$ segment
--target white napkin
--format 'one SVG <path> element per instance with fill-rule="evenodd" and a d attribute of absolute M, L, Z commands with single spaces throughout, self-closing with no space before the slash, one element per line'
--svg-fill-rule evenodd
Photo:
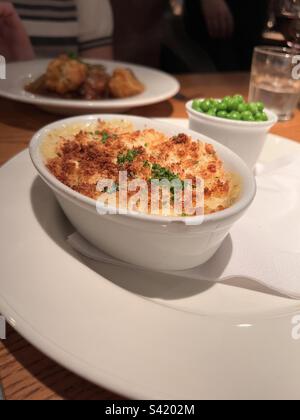
<path fill-rule="evenodd" d="M 296 299 L 300 299 L 300 155 L 287 157 L 258 168 L 257 173 L 258 194 L 253 204 L 244 217 L 232 228 L 231 232 L 218 252 L 208 263 L 191 270 L 167 273 L 176 276 L 215 282 L 220 282 L 235 278 L 245 278 L 253 280 L 283 295 Z M 126 267 L 135 267 L 109 256 L 95 248 L 79 235 L 75 233 L 68 238 L 68 243 L 82 255 L 99 262 Z M 230 260 L 225 265 L 223 261 L 228 261 L 228 252 L 232 253 Z"/>

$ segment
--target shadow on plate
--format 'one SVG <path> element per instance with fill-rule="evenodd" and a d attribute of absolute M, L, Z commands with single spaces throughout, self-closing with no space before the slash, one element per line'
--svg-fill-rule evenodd
<path fill-rule="evenodd" d="M 98 274 L 118 286 L 130 292 L 146 298 L 170 300 L 176 300 L 194 296 L 205 292 L 215 286 L 213 282 L 187 278 L 183 276 L 174 276 L 163 273 L 152 272 L 137 268 L 127 268 L 115 266 L 91 260 L 77 253 L 65 240 L 74 232 L 74 228 L 67 219 L 58 204 L 53 193 L 47 185 L 37 176 L 31 187 L 31 197 L 32 207 L 37 220 L 43 229 L 52 240 L 66 252 Z M 276 293 L 252 280 L 244 279 L 234 278 L 221 283 L 232 286 L 259 292 L 276 296 L 282 296 Z M 232 244 L 231 237 L 228 236 L 219 252 L 219 259 L 221 262 L 216 269 L 215 278 L 219 278 L 229 262 L 232 252 Z"/>

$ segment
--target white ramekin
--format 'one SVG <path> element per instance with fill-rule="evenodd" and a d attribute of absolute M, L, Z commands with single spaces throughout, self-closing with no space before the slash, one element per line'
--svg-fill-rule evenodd
<path fill-rule="evenodd" d="M 53 130 L 77 123 L 85 124 L 99 119 L 103 120 L 124 119 L 132 122 L 137 129 L 151 128 L 161 131 L 171 137 L 183 131 L 195 139 L 199 138 L 198 134 L 189 130 L 183 130 L 175 126 L 143 118 L 124 115 L 96 115 L 71 118 L 51 124 L 36 133 L 30 144 L 30 152 L 31 158 L 40 176 L 50 187 L 56 196 L 64 212 L 77 231 L 93 245 L 114 257 L 132 264 L 152 270 L 182 270 L 192 268 L 207 262 L 217 251 L 228 234 L 233 224 L 240 219 L 252 202 L 256 193 L 256 184 L 253 174 L 239 157 L 227 148 L 203 135 L 199 140 L 213 144 L 228 170 L 232 171 L 240 176 L 242 183 L 242 190 L 240 198 L 231 208 L 221 212 L 203 217 L 183 218 L 159 217 L 141 214 L 131 213 L 124 215 L 99 215 L 96 209 L 96 201 L 75 192 L 60 182 L 49 172 L 44 163 L 40 147 L 47 134 Z"/>
<path fill-rule="evenodd" d="M 272 111 L 266 110 L 269 120 L 265 122 L 249 122 L 230 120 L 211 116 L 194 110 L 192 106 L 193 101 L 189 101 L 186 106 L 187 112 L 189 116 L 189 125 L 190 129 L 196 131 L 201 134 L 208 136 L 214 139 L 230 149 L 240 156 L 252 170 L 257 162 L 265 144 L 268 132 L 278 121 L 278 117 Z"/>

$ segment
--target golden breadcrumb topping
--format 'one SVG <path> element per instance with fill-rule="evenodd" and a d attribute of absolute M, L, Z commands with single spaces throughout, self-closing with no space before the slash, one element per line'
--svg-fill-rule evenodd
<path fill-rule="evenodd" d="M 232 205 L 238 198 L 240 191 L 240 184 L 236 176 L 226 171 L 213 146 L 200 141 L 196 141 L 184 134 L 179 134 L 171 138 L 160 132 L 153 129 L 135 130 L 131 123 L 124 121 L 98 121 L 97 123 L 67 127 L 63 130 L 51 132 L 45 140 L 42 147 L 45 160 L 48 169 L 58 180 L 75 191 L 93 199 L 106 199 L 109 192 L 98 192 L 97 187 L 99 180 L 110 179 L 118 186 L 120 171 L 126 171 L 129 180 L 140 179 L 145 180 L 150 186 L 153 179 L 166 177 L 169 181 L 176 179 L 183 183 L 187 180 L 192 180 L 194 188 L 197 178 L 201 178 L 204 183 L 204 213 L 209 214 L 224 210 Z M 151 208 L 151 194 L 147 205 L 149 213 Z M 133 196 L 133 191 L 127 193 Z"/>

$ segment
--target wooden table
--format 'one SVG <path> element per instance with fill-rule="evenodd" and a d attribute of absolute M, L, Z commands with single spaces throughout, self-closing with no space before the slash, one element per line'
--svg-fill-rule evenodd
<path fill-rule="evenodd" d="M 21 400 L 25 399 L 38 400 L 60 400 L 64 399 L 71 400 L 120 399 L 121 397 L 103 389 L 97 387 L 85 381 L 61 367 L 46 357 L 33 347 L 9 327 L 7 340 L 0 343 L 0 376 L 7 400 Z M 214 75 L 187 75 L 179 77 L 182 87 L 181 93 L 182 97 L 156 105 L 131 111 L 134 114 L 150 117 L 169 117 L 182 118 L 186 116 L 184 98 L 201 97 L 221 97 L 235 93 L 247 94 L 249 79 L 248 74 L 229 74 L 223 75 L 218 74 Z M 43 126 L 58 119 L 58 117 L 43 112 L 31 106 L 0 99 L 0 165 L 22 150 L 26 148 L 32 134 Z M 300 142 L 300 111 L 297 111 L 294 119 L 290 122 L 280 123 L 273 129 L 274 133 Z"/>

